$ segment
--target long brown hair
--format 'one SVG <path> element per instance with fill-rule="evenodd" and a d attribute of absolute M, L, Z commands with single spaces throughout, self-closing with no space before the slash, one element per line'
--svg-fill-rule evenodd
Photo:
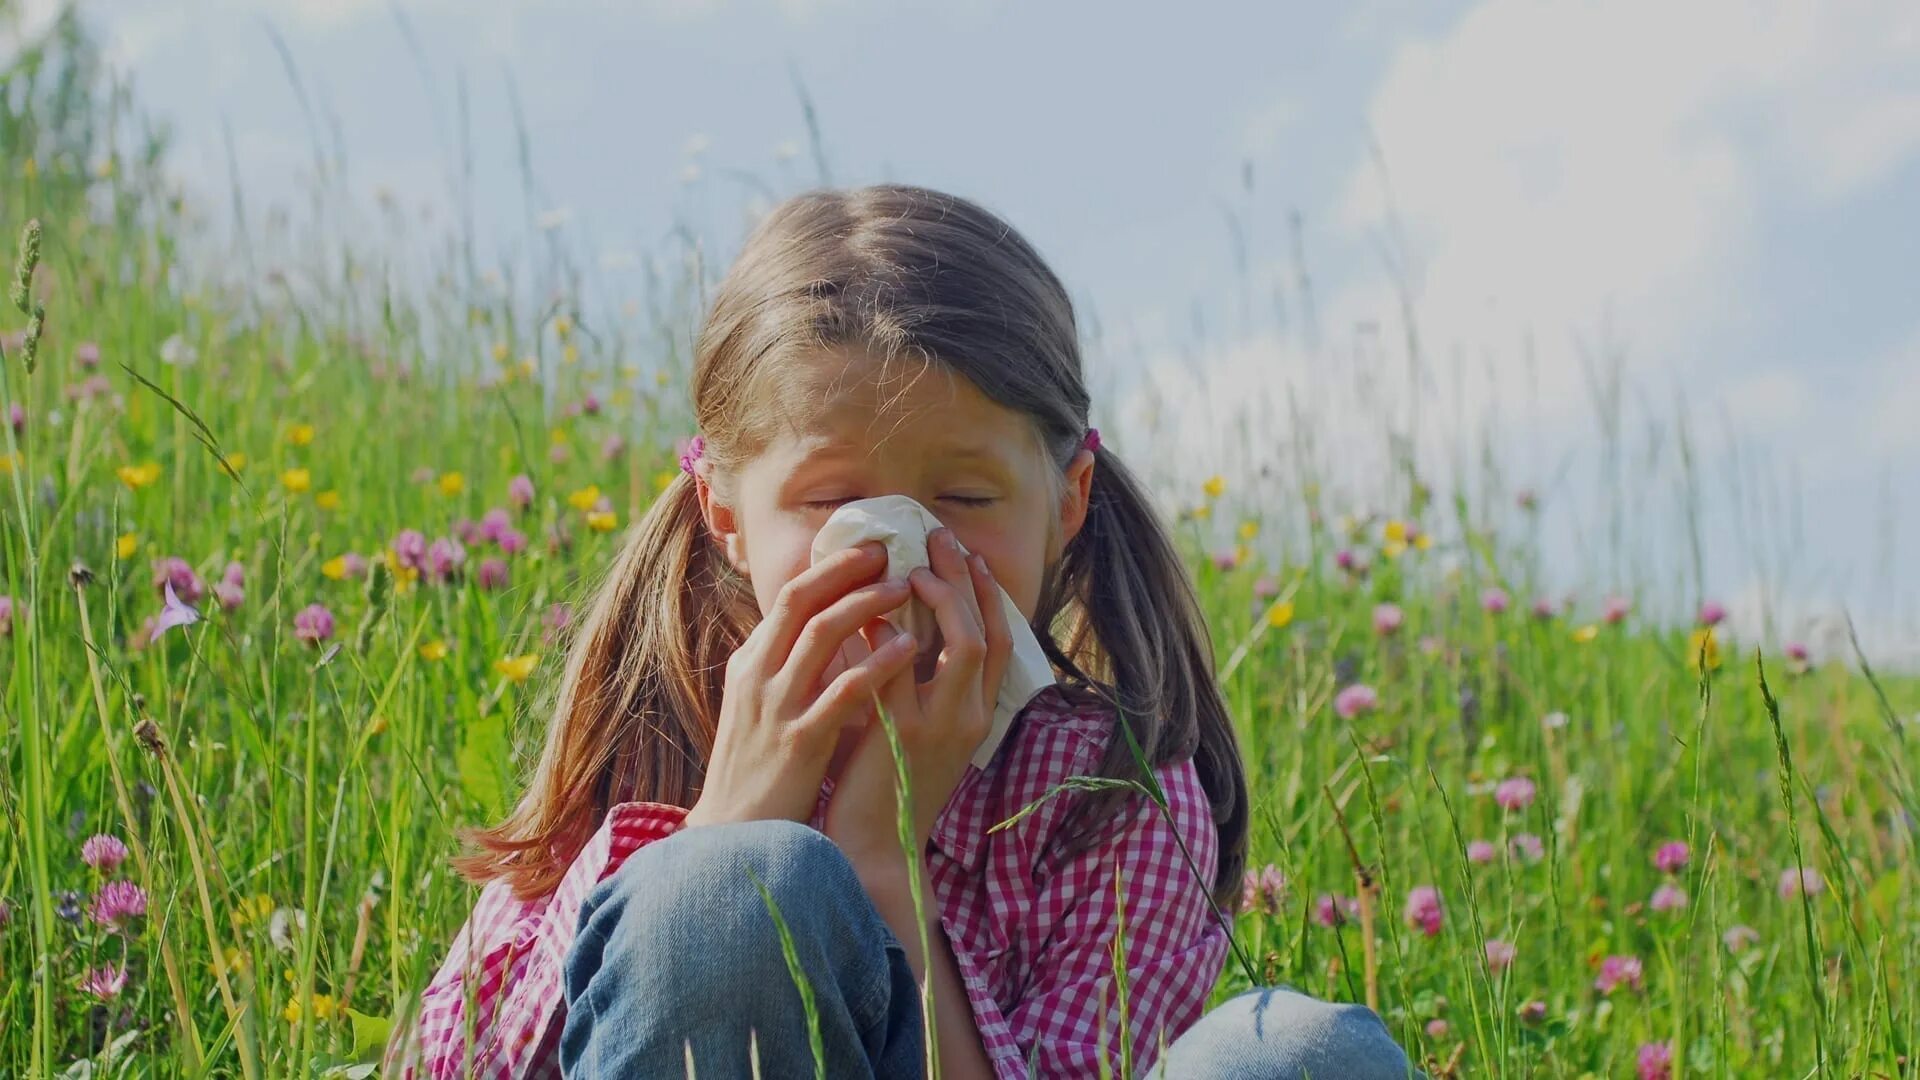
<path fill-rule="evenodd" d="M 694 411 L 716 485 L 766 444 L 779 418 L 784 359 L 813 350 L 859 348 L 881 357 L 912 356 L 962 375 L 997 403 L 1029 417 L 1053 462 L 1063 471 L 1082 444 L 1090 410 L 1072 305 L 1061 283 L 1027 242 L 1001 219 L 968 200 L 920 187 L 889 185 L 807 192 L 782 202 L 753 232 L 716 294 L 697 344 L 692 381 Z M 633 799 L 690 807 L 700 789 L 720 710 L 725 662 L 760 617 L 750 589 L 706 534 L 693 479 L 680 475 L 631 533 L 575 634 L 539 764 L 519 806 L 498 826 L 465 834 L 472 847 L 454 865 L 474 881 L 505 877 L 523 898 L 548 893 L 613 803 Z M 1228 712 L 1214 680 L 1212 646 L 1187 572 L 1141 485 L 1112 450 L 1097 449 L 1086 522 L 1048 573 L 1033 627 L 1072 692 L 1096 698 L 1127 724 L 1153 768 L 1194 758 L 1221 839 L 1212 895 L 1226 909 L 1237 904 L 1246 855 L 1248 804 L 1243 766 Z M 1133 791 L 1111 788 L 1077 795 L 1059 836 L 1066 855 L 1093 846 Z M 1098 771 L 1103 777 L 1142 780 L 1129 742 L 1116 726 Z"/>

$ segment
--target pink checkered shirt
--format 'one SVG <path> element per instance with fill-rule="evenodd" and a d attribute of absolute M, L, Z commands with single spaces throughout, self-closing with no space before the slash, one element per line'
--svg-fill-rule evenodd
<path fill-rule="evenodd" d="M 932 831 L 928 862 L 935 897 L 981 1036 L 999 1079 L 1096 1076 L 1102 1059 L 1120 1076 L 1120 1013 L 1113 976 L 1113 942 L 1119 924 L 1114 875 L 1120 874 L 1128 965 L 1127 1013 L 1134 1071 L 1144 1076 L 1160 1051 L 1199 1018 L 1224 965 L 1230 944 L 1179 850 L 1176 828 L 1207 883 L 1215 873 L 1218 839 L 1204 791 L 1191 760 L 1156 770 L 1171 808 L 1172 824 L 1144 799 L 1135 800 L 1132 820 L 1113 843 L 1066 859 L 1044 851 L 1068 804 L 1053 798 L 1015 825 L 989 836 L 986 829 L 1043 796 L 1067 776 L 1093 774 L 1113 727 L 1110 712 L 1071 704 L 1058 689 L 1047 689 L 1028 705 L 985 770 L 969 767 Z M 585 896 L 640 847 L 680 829 L 684 810 L 657 803 L 616 804 L 550 896 L 520 902 L 500 880 L 488 884 L 422 997 L 418 1022 L 391 1048 L 388 1074 L 407 1078 L 558 1076 L 558 1040 L 564 1023 L 563 968 Z M 832 784 L 826 781 L 811 824 L 819 829 Z"/>

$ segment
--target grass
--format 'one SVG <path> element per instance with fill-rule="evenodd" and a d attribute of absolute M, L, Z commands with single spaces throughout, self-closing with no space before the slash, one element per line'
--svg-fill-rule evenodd
<path fill-rule="evenodd" d="M 166 197 L 158 150 L 108 130 L 111 115 L 46 52 L 15 60 L 0 106 L 0 226 L 10 238 L 37 219 L 40 254 L 19 304 L 0 315 L 0 394 L 25 420 L 5 427 L 0 590 L 14 605 L 0 635 L 0 810 L 8 839 L 0 848 L 0 1075 L 76 1075 L 81 1061 L 148 1077 L 352 1075 L 438 963 L 474 896 L 445 866 L 456 826 L 496 818 L 540 745 L 541 699 L 566 645 L 563 622 L 673 467 L 670 443 L 682 430 L 689 283 L 657 297 L 669 334 L 595 322 L 576 292 L 534 302 L 453 275 L 437 295 L 410 295 L 372 245 L 303 290 L 263 277 L 220 288 L 176 285 L 179 252 L 206 226 Z M 1712 641 L 1637 615 L 1603 621 L 1598 591 L 1536 616 L 1538 508 L 1515 531 L 1486 509 L 1437 503 L 1410 452 L 1395 457 L 1403 499 L 1369 517 L 1302 475 L 1283 498 L 1241 499 L 1251 475 L 1168 497 L 1211 623 L 1253 793 L 1253 870 L 1274 864 L 1286 887 L 1231 920 L 1237 941 L 1214 1000 L 1261 981 L 1378 1005 L 1397 1038 L 1435 1073 L 1499 1077 L 1632 1075 L 1643 1045 L 1667 1043 L 1676 1075 L 1909 1075 L 1920 1011 L 1911 716 L 1920 687 L 1842 655 L 1801 670 L 1768 653 L 1764 680 L 1750 642 Z M 440 580 L 342 572 L 346 554 L 377 558 L 405 528 L 439 539 L 498 506 L 523 474 L 536 496 L 505 521 L 530 541 L 522 553 L 472 538 L 462 570 Z M 93 833 L 118 835 L 132 852 L 116 873 L 146 889 L 148 911 L 124 933 L 107 932 L 83 914 L 102 877 L 78 858 Z M 201 585 L 203 621 L 149 638 L 142 628 L 161 610 L 153 563 L 175 556 Z M 1437 934 L 1407 922 L 1406 897 L 1427 884 L 1442 894 Z M 1604 957 L 1634 957 L 1643 973 L 1606 993 L 1594 985 Z M 99 969 L 126 971 L 125 987 L 107 1001 L 80 988 Z M 1494 786 L 1516 776 L 1535 782 L 1532 801 L 1502 808 Z M 1656 869 L 1651 853 L 1678 838 L 1692 855 L 1675 874 Z M 1342 716 L 1335 696 L 1356 684 L 1376 690 L 1377 704 Z M 228 611 L 212 589 L 237 562 L 244 596 Z M 19 337 L 45 308 L 31 372 Z M 1663 882 L 1687 895 L 1677 911 L 1649 905 Z M 1664 584 L 1618 582 L 1639 609 Z M 1510 967 L 1489 962 L 1488 938 L 1515 946 Z M 484 559 L 502 560 L 506 582 L 482 587 Z M 1402 612 L 1397 630 L 1375 630 L 1380 604 Z M 331 632 L 314 638 L 310 604 L 328 611 Z M 1512 607 L 1489 611 L 1481 594 L 1498 587 Z"/>

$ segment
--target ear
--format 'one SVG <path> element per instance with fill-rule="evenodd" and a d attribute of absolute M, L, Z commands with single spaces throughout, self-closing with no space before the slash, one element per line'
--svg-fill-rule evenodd
<path fill-rule="evenodd" d="M 749 576 L 744 540 L 739 527 L 739 517 L 733 507 L 722 501 L 709 482 L 704 468 L 696 466 L 693 479 L 702 517 L 708 532 L 720 546 L 730 565 L 744 577 Z"/>
<path fill-rule="evenodd" d="M 1078 451 L 1065 469 L 1059 509 L 1062 547 L 1071 542 L 1084 525 L 1090 502 L 1090 491 L 1095 465 L 1094 451 L 1083 448 Z"/>

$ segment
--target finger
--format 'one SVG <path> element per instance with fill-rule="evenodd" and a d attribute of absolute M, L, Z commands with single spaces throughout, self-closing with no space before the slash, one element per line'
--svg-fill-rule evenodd
<path fill-rule="evenodd" d="M 811 734 L 824 734 L 824 728 L 837 729 L 846 722 L 861 715 L 877 693 L 902 671 L 909 671 L 913 656 L 913 637 L 908 634 L 897 634 L 894 638 L 833 680 L 795 722 L 797 727 Z"/>
<path fill-rule="evenodd" d="M 886 564 L 885 548 L 879 544 L 870 542 L 836 552 L 807 568 L 783 585 L 763 623 L 766 634 L 766 657 L 783 664 L 809 620 L 859 584 L 872 581 L 884 572 Z"/>
<path fill-rule="evenodd" d="M 973 614 L 976 625 L 984 625 L 980 606 L 975 601 L 966 555 L 950 529 L 940 528 L 929 536 L 929 554 L 930 568 L 944 581 L 963 594 L 968 610 Z"/>
<path fill-rule="evenodd" d="M 958 704 L 969 680 L 978 678 L 986 650 L 984 637 L 961 592 L 925 568 L 917 568 L 908 578 L 914 592 L 933 612 L 944 641 L 929 688 L 939 714 Z M 970 584 L 965 595 L 973 593 Z"/>
<path fill-rule="evenodd" d="M 910 596 L 910 589 L 900 580 L 888 580 L 865 585 L 845 595 L 809 619 L 794 642 L 792 650 L 772 680 L 776 696 L 784 697 L 799 687 L 810 691 L 819 685 L 826 667 L 849 638 L 858 638 L 860 629 L 874 619 L 904 604 Z"/>
<path fill-rule="evenodd" d="M 982 613 L 986 652 L 983 664 L 983 692 L 989 700 L 996 698 L 1011 661 L 1012 647 L 1012 634 L 1000 590 L 983 558 L 972 554 L 967 560 L 973 581 L 976 601 Z"/>

